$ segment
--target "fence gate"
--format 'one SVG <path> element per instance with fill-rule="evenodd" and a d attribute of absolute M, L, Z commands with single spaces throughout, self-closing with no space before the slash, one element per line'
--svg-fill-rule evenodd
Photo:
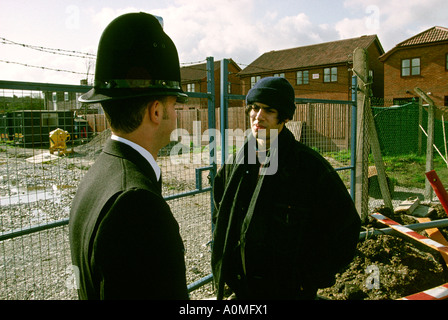
<path fill-rule="evenodd" d="M 76 268 L 72 268 L 68 238 L 68 225 L 70 205 L 80 181 L 97 157 L 110 133 L 100 106 L 96 104 L 87 106 L 80 104 L 77 98 L 91 87 L 35 83 L 0 81 L 0 296 L 0 300 L 15 299 L 77 299 L 75 275 Z M 181 152 L 176 153 L 177 140 L 159 152 L 158 161 L 163 177 L 163 194 L 178 222 L 186 250 L 185 256 L 188 286 L 192 298 L 212 295 L 210 261 L 211 223 L 212 202 L 211 189 L 216 170 L 215 149 L 194 143 L 182 144 Z M 205 126 L 212 130 L 215 126 L 214 65 L 213 58 L 207 58 L 208 93 L 188 93 L 193 107 L 198 100 L 207 100 Z M 69 136 L 65 149 L 50 153 L 49 133 L 58 128 L 65 130 Z M 190 131 L 187 137 L 178 137 L 181 143 L 187 141 L 196 142 Z M 193 131 L 213 145 L 214 141 L 201 133 Z"/>

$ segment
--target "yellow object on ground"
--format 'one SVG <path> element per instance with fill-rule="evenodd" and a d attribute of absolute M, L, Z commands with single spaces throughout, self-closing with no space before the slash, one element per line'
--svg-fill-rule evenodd
<path fill-rule="evenodd" d="M 58 128 L 49 133 L 50 145 L 50 152 L 52 155 L 54 151 L 58 151 L 58 154 L 66 154 L 67 152 L 67 147 L 66 142 L 70 140 L 70 134 L 66 131 L 62 129 Z"/>

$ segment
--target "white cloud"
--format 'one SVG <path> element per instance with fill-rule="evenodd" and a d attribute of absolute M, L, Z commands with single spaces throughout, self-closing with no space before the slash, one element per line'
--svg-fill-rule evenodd
<path fill-rule="evenodd" d="M 278 0 L 274 3 L 267 0 L 176 0 L 165 1 L 135 0 L 127 2 L 110 1 L 103 6 L 99 4 L 81 5 L 79 0 L 72 0 L 69 6 L 61 5 L 57 11 L 52 4 L 52 16 L 62 17 L 60 23 L 50 23 L 51 20 L 32 16 L 19 21 L 46 21 L 40 24 L 35 22 L 41 28 L 31 29 L 15 23 L 16 19 L 3 24 L 5 37 L 31 44 L 95 53 L 102 31 L 113 19 L 124 13 L 143 11 L 163 16 L 165 24 L 165 30 L 175 43 L 182 63 L 205 61 L 207 56 L 213 56 L 217 60 L 224 58 L 231 58 L 242 65 L 249 64 L 265 52 L 360 36 L 364 34 L 377 34 L 385 50 L 389 50 L 398 43 L 435 25 L 448 26 L 448 2 L 444 0 L 345 0 L 343 8 L 340 2 L 326 1 L 299 3 L 294 0 Z M 70 70 L 85 71 L 84 61 L 61 60 L 46 56 L 44 60 L 38 60 L 35 51 L 25 55 L 30 50 L 8 47 L 2 51 L 1 59 Z M 3 78 L 20 79 L 25 81 L 56 82 L 48 75 L 53 72 L 2 63 Z M 67 10 L 72 4 L 79 7 L 79 29 L 72 30 L 66 26 L 66 17 L 71 17 Z M 60 77 L 72 75 L 54 72 Z M 2 18 L 8 17 L 7 12 L 1 12 Z M 78 82 L 78 75 L 74 75 L 75 80 L 70 83 Z M 25 37 L 18 33 L 23 29 Z M 62 24 L 61 30 L 57 30 L 57 26 Z M 25 53 L 18 56 L 17 51 Z"/>
<path fill-rule="evenodd" d="M 204 59 L 208 56 L 214 56 L 216 61 L 225 58 L 233 58 L 237 63 L 249 64 L 264 52 L 311 44 L 327 40 L 333 40 L 337 33 L 326 25 L 314 26 L 305 13 L 297 13 L 279 18 L 277 11 L 267 11 L 260 15 L 260 11 L 254 11 L 255 0 L 240 0 L 236 1 L 230 0 L 212 1 L 207 0 L 189 1 L 176 1 L 176 5 L 162 10 L 156 10 L 155 13 L 164 17 L 165 23 L 165 30 L 175 43 L 178 49 L 181 62 L 193 62 Z"/>
<path fill-rule="evenodd" d="M 341 37 L 357 36 L 361 33 L 370 34 L 377 34 L 381 41 L 385 50 L 388 51 L 397 44 L 420 32 L 436 25 L 447 26 L 448 3 L 444 0 L 428 0 L 424 1 L 418 0 L 346 0 L 344 3 L 345 8 L 358 16 L 356 19 L 345 18 L 339 21 L 335 27 Z"/>

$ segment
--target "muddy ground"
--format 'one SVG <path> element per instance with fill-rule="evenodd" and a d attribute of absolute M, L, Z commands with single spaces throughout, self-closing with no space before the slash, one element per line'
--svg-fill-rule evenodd
<path fill-rule="evenodd" d="M 339 300 L 386 300 L 397 299 L 438 286 L 448 281 L 448 271 L 443 259 L 438 252 L 418 243 L 414 243 L 405 238 L 389 235 L 381 235 L 368 238 L 358 243 L 356 254 L 351 264 L 337 275 L 335 284 L 331 287 L 319 291 L 319 295 L 326 299 Z M 403 225 L 416 223 L 412 217 L 404 214 L 397 214 L 386 208 L 378 208 L 374 211 L 386 216 Z M 440 204 L 434 206 L 436 210 L 432 220 L 448 217 Z M 364 228 L 372 230 L 372 228 L 379 229 L 386 227 L 371 218 Z M 445 238 L 447 238 L 447 229 L 440 229 Z M 420 234 L 427 236 L 426 231 L 421 231 Z"/>

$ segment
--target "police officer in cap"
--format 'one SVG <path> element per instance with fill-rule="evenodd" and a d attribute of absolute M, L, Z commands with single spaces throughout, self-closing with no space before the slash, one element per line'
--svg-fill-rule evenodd
<path fill-rule="evenodd" d="M 102 152 L 81 183 L 72 204 L 70 215 L 69 232 L 72 260 L 78 279 L 78 294 L 80 299 L 188 299 L 185 271 L 184 250 L 178 224 L 161 193 L 160 169 L 156 162 L 158 150 L 170 142 L 170 135 L 176 124 L 175 102 L 185 102 L 187 97 L 181 88 L 178 54 L 175 46 L 155 16 L 144 13 L 129 13 L 116 18 L 105 29 L 99 42 L 94 85 L 93 89 L 80 97 L 82 103 L 101 103 L 112 130 L 112 136 L 106 143 Z"/>

